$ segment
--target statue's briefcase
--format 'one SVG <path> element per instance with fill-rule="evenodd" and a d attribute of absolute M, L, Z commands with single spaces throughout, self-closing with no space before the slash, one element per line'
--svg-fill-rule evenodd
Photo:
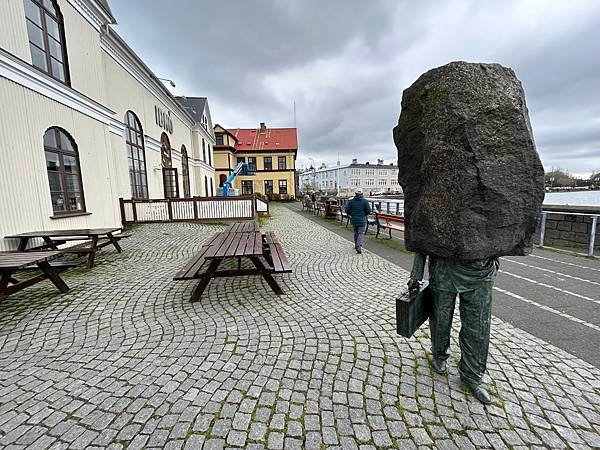
<path fill-rule="evenodd" d="M 410 295 L 408 291 L 404 292 L 400 297 L 396 299 L 396 315 L 397 333 L 405 337 L 411 337 L 416 331 L 431 315 L 433 300 L 432 295 L 432 291 L 427 281 L 424 280 L 417 295 Z"/>

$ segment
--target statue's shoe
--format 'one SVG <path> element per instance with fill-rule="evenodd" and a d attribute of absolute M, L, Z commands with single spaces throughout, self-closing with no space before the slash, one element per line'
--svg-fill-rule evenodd
<path fill-rule="evenodd" d="M 431 361 L 431 365 L 436 373 L 443 375 L 447 373 L 447 364 L 446 360 L 442 360 L 437 358 L 433 358 Z"/>
<path fill-rule="evenodd" d="M 482 403 L 488 405 L 492 403 L 492 399 L 489 392 L 483 383 L 478 383 L 480 384 L 465 383 L 469 390 L 476 399 Z"/>

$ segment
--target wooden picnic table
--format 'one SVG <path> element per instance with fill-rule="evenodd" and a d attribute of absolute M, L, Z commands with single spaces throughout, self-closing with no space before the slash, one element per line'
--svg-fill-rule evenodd
<path fill-rule="evenodd" d="M 8 252 L 0 252 L 0 298 L 11 294 L 48 278 L 62 293 L 68 292 L 69 288 L 59 275 L 59 272 L 69 267 L 73 267 L 73 264 L 65 264 L 53 265 L 49 262 L 65 254 L 61 251 L 42 251 L 38 252 L 28 252 L 24 253 Z M 16 272 L 33 269 L 38 268 L 42 273 L 33 277 L 20 281 L 14 277 Z"/>
<path fill-rule="evenodd" d="M 258 224 L 254 221 L 249 221 L 245 222 L 240 222 L 230 225 L 226 232 L 234 233 L 247 232 L 254 232 L 258 231 Z"/>
<path fill-rule="evenodd" d="M 200 279 L 199 285 L 193 291 L 190 302 L 198 301 L 208 285 L 213 278 L 238 276 L 261 275 L 277 295 L 282 295 L 283 291 L 271 274 L 276 273 L 291 273 L 291 268 L 278 241 L 272 233 L 263 235 L 254 222 L 234 224 L 225 231 L 214 234 L 195 256 L 175 275 L 174 280 L 181 280 Z M 237 269 L 232 269 L 217 271 L 222 262 L 229 259 L 237 259 Z M 253 262 L 254 268 L 248 269 L 241 269 L 241 258 L 246 258 Z M 275 252 L 275 257 L 270 253 L 273 248 Z"/>
<path fill-rule="evenodd" d="M 19 239 L 18 251 L 23 252 L 35 251 L 51 249 L 58 250 L 58 245 L 62 245 L 69 241 L 74 241 L 89 240 L 89 245 L 78 245 L 72 248 L 62 249 L 63 253 L 88 254 L 88 269 L 94 266 L 95 255 L 98 250 L 108 245 L 113 245 L 119 254 L 123 252 L 118 242 L 122 237 L 114 236 L 115 232 L 121 231 L 121 228 L 99 228 L 95 229 L 54 230 L 53 230 L 47 231 L 38 231 L 19 234 L 11 236 L 6 236 L 6 238 Z M 27 248 L 29 241 L 33 238 L 42 238 L 46 244 L 37 247 Z"/>

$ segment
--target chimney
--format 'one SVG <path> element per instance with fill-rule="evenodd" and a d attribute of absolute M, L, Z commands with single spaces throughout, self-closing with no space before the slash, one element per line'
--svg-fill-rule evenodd
<path fill-rule="evenodd" d="M 354 159 L 352 159 L 352 164 L 357 164 L 358 163 L 356 158 Z"/>
<path fill-rule="evenodd" d="M 384 164 L 384 160 L 382 159 L 378 159 L 377 162 L 378 165 L 382 165 Z"/>
<path fill-rule="evenodd" d="M 261 133 L 265 133 L 267 129 L 266 124 L 265 122 L 261 122 L 260 125 L 260 131 Z"/>

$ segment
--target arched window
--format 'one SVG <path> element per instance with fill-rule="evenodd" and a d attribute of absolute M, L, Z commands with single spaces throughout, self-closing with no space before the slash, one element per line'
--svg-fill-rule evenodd
<path fill-rule="evenodd" d="M 214 196 L 214 181 L 211 177 L 211 196 Z"/>
<path fill-rule="evenodd" d="M 164 197 L 167 198 L 178 198 L 179 194 L 178 173 L 176 168 L 172 168 L 172 161 L 170 141 L 166 133 L 162 133 L 161 138 L 161 156 L 163 177 Z"/>
<path fill-rule="evenodd" d="M 211 149 L 210 145 L 207 145 L 208 149 L 208 163 L 211 167 L 212 166 L 211 155 Z"/>
<path fill-rule="evenodd" d="M 172 167 L 172 158 L 170 141 L 166 133 L 163 132 L 161 136 L 161 156 L 162 166 L 168 168 Z"/>
<path fill-rule="evenodd" d="M 79 159 L 76 143 L 66 131 L 56 127 L 52 127 L 45 132 L 44 139 L 44 147 L 52 206 L 56 215 L 78 212 L 85 212 L 85 207 Z"/>
<path fill-rule="evenodd" d="M 202 144 L 203 158 L 203 162 L 206 162 L 206 146 L 205 141 L 206 140 L 202 139 Z"/>
<path fill-rule="evenodd" d="M 223 187 L 227 179 L 227 175 L 224 174 L 220 174 L 219 177 L 219 187 Z"/>
<path fill-rule="evenodd" d="M 187 152 L 185 145 L 182 145 L 181 151 L 182 159 L 182 175 L 184 194 L 185 199 L 191 197 L 190 189 L 189 166 L 189 160 Z"/>
<path fill-rule="evenodd" d="M 64 28 L 63 17 L 55 0 L 24 0 L 27 28 L 32 60 L 32 64 L 55 79 L 66 84 L 70 84 Z"/>
<path fill-rule="evenodd" d="M 132 197 L 142 199 L 148 198 L 147 175 L 145 153 L 144 134 L 140 123 L 137 117 L 132 111 L 128 111 L 125 118 L 126 126 L 126 143 L 128 158 L 129 174 Z"/>
<path fill-rule="evenodd" d="M 208 183 L 208 179 L 205 175 L 205 196 L 207 197 L 209 196 Z"/>

